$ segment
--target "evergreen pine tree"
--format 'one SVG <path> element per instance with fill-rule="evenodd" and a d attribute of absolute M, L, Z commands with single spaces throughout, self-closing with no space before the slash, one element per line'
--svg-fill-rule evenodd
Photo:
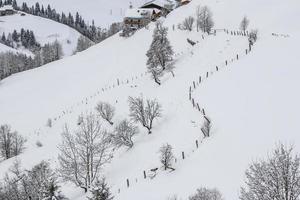
<path fill-rule="evenodd" d="M 110 189 L 106 182 L 104 178 L 100 180 L 98 178 L 96 181 L 93 185 L 92 189 L 91 190 L 92 197 L 87 198 L 90 200 L 113 200 L 114 197 L 112 195 L 110 191 Z"/>
<path fill-rule="evenodd" d="M 148 73 L 149 71 L 156 83 L 160 85 L 160 81 L 159 79 L 163 74 L 164 70 L 166 70 L 167 65 L 173 61 L 173 51 L 169 41 L 167 37 L 168 32 L 168 28 L 162 26 L 161 22 L 156 22 L 156 27 L 153 34 L 153 40 L 151 44 L 150 48 L 146 54 L 148 58 L 147 63 Z"/>

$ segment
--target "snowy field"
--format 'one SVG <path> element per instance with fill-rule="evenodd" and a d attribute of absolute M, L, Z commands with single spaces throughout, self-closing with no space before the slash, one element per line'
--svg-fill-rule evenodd
<path fill-rule="evenodd" d="M 115 22 L 119 22 L 123 21 L 124 14 L 129 7 L 131 2 L 134 7 L 138 7 L 144 4 L 148 0 L 108 0 L 110 1 L 104 0 L 91 0 L 87 1 L 77 0 L 39 0 L 38 2 L 42 5 L 46 6 L 49 4 L 59 12 L 63 12 L 67 13 L 70 12 L 75 15 L 77 11 L 82 15 L 84 19 L 88 21 L 91 25 L 93 19 L 95 20 L 95 24 L 104 28 L 107 28 L 111 23 Z M 37 0 L 16 0 L 20 6 L 23 2 L 27 2 L 29 6 L 35 4 Z"/>
<path fill-rule="evenodd" d="M 164 21 L 164 25 L 169 27 L 169 38 L 177 59 L 174 79 L 170 74 L 164 76 L 161 86 L 156 85 L 146 73 L 146 53 L 151 43 L 154 24 L 149 25 L 149 30 L 143 28 L 127 40 L 116 35 L 95 46 L 78 54 L 33 70 L 16 74 L 0 82 L 0 124 L 8 123 L 21 134 L 28 138 L 27 149 L 19 158 L 24 168 L 29 168 L 43 160 L 48 160 L 56 168 L 59 143 L 63 125 L 67 122 L 71 128 L 75 130 L 78 114 L 93 110 L 99 100 L 109 102 L 116 107 L 115 123 L 129 116 L 127 96 L 143 96 L 157 99 L 162 105 L 163 117 L 154 123 L 153 135 L 148 135 L 146 130 L 140 127 L 141 132 L 135 139 L 135 145 L 132 150 L 120 149 L 103 171 L 111 186 L 116 200 L 131 200 L 135 199 L 152 200 L 166 200 L 168 196 L 176 194 L 184 200 L 200 186 L 217 187 L 226 199 L 238 199 L 239 189 L 244 179 L 244 173 L 251 161 L 264 157 L 281 141 L 286 144 L 294 144 L 296 150 L 300 152 L 298 119 L 300 97 L 298 92 L 300 83 L 298 76 L 300 63 L 298 47 L 300 40 L 300 27 L 292 20 L 300 17 L 300 2 L 295 0 L 282 1 L 278 0 L 255 1 L 223 0 L 193 0 L 191 4 L 180 8 L 171 13 Z M 194 15 L 197 5 L 208 5 L 214 14 L 215 25 L 217 29 L 237 30 L 243 16 L 247 15 L 250 20 L 250 29 L 255 28 L 259 29 L 259 38 L 250 54 L 244 56 L 248 43 L 247 38 L 242 36 L 232 36 L 221 31 L 209 36 L 195 31 L 187 32 L 171 28 L 190 15 Z M 158 152 L 160 145 L 170 143 L 178 160 L 175 166 L 176 170 L 172 173 L 160 171 L 156 178 L 143 180 L 143 171 L 159 166 Z M 208 71 L 210 76 L 193 90 L 193 97 L 202 106 L 213 121 L 213 137 L 203 140 L 200 130 L 203 118 L 192 106 L 188 98 L 188 90 L 193 81 L 198 79 L 199 75 L 204 76 Z M 65 184 L 62 191 L 71 199 L 78 200 L 85 199 L 83 191 L 70 184 Z M 0 163 L 0 173 L 2 177 L 14 160 L 10 159 Z M 235 58 L 236 54 L 240 55 L 239 59 L 224 67 L 224 61 Z M 47 118 L 54 119 L 53 128 L 46 128 Z M 187 38 L 200 42 L 192 47 L 186 42 Z M 106 2 L 97 6 L 109 5 L 113 6 L 115 1 Z M 131 187 L 126 189 L 126 178 L 131 180 Z M 181 151 L 186 152 L 186 160 L 181 159 Z M 198 150 L 195 145 L 196 140 L 202 141 Z M 40 148 L 36 147 L 37 140 L 44 145 Z M 93 12 L 87 8 L 78 6 L 78 9 Z M 53 2 L 53 6 L 58 7 L 62 2 Z M 109 126 L 103 121 L 103 126 L 110 130 Z M 220 70 L 215 73 L 215 66 L 219 66 Z M 117 87 L 118 78 L 122 83 Z"/>
<path fill-rule="evenodd" d="M 32 30 L 36 36 L 36 40 L 42 45 L 53 42 L 56 40 L 60 42 L 63 48 L 64 55 L 67 56 L 72 55 L 72 54 L 76 48 L 77 43 L 80 33 L 73 29 L 65 25 L 58 23 L 54 21 L 39 17 L 26 14 L 25 16 L 21 16 L 20 13 L 14 15 L 8 16 L 0 16 L 0 35 L 4 32 L 8 35 L 8 33 L 12 33 L 15 29 L 19 33 L 22 27 L 26 30 Z"/>

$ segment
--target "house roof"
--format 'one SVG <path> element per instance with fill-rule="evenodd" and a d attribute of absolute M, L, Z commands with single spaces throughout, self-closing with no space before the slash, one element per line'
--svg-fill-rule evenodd
<path fill-rule="evenodd" d="M 133 9 L 128 9 L 125 14 L 125 18 L 137 18 L 135 19 L 150 18 L 151 16 L 153 11 L 156 10 L 154 11 L 159 12 L 155 9 L 151 9 L 135 8 L 131 8 Z"/>
<path fill-rule="evenodd" d="M 5 5 L 2 7 L 0 7 L 0 11 L 13 10 L 14 10 L 12 5 Z"/>
<path fill-rule="evenodd" d="M 165 8 L 169 6 L 166 6 L 170 4 L 171 3 L 166 0 L 152 0 L 148 2 L 141 6 L 141 8 L 146 7 L 152 4 L 158 6 L 162 8 Z"/>

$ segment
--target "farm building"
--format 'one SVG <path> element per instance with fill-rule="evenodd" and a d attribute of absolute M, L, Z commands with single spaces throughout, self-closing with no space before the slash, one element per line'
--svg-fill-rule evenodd
<path fill-rule="evenodd" d="M 15 14 L 15 11 L 11 5 L 6 5 L 0 8 L 0 16 L 12 15 Z"/>
<path fill-rule="evenodd" d="M 124 24 L 128 26 L 132 29 L 137 29 L 145 26 L 152 20 L 153 20 L 159 15 L 160 11 L 157 9 L 152 9 L 134 8 L 130 8 L 132 9 L 128 9 L 125 15 L 124 22 Z"/>
<path fill-rule="evenodd" d="M 165 0 L 153 0 L 151 1 L 147 3 L 146 3 L 139 8 L 148 9 L 155 9 L 160 10 L 161 13 L 166 14 L 167 14 L 172 11 L 172 10 L 174 6 L 173 4 Z"/>

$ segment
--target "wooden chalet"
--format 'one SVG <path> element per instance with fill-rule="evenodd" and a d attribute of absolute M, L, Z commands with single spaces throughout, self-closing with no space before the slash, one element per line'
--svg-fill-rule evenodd
<path fill-rule="evenodd" d="M 4 16 L 11 15 L 15 14 L 17 12 L 13 9 L 12 5 L 4 5 L 4 6 L 0 8 L 0 16 Z"/>

